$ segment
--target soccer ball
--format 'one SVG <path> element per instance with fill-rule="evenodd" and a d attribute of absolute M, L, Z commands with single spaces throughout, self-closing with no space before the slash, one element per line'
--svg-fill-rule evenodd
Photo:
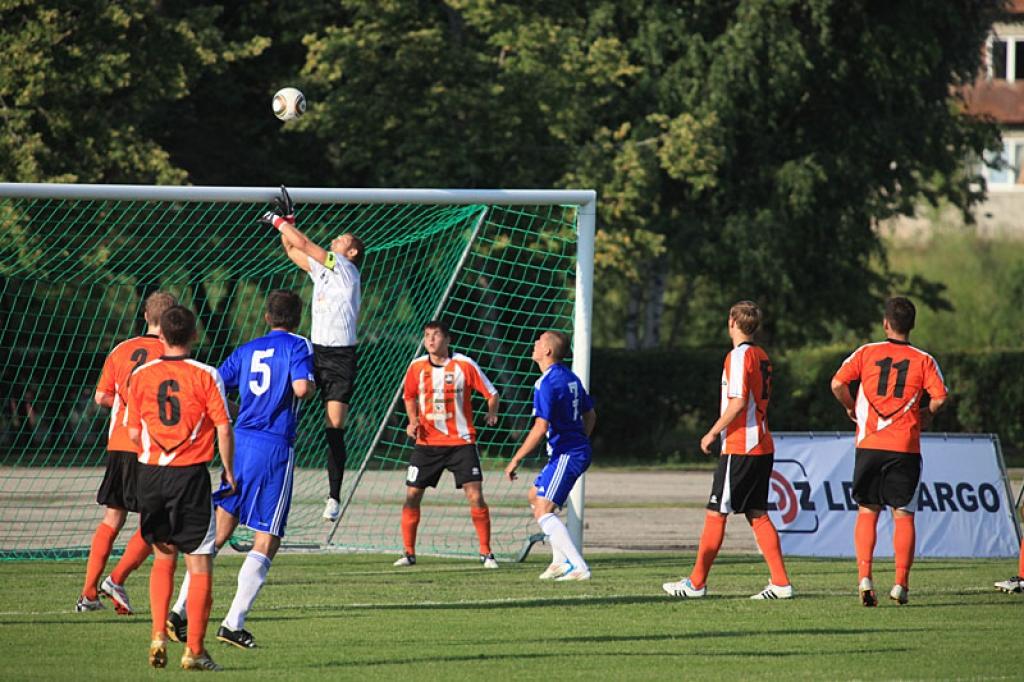
<path fill-rule="evenodd" d="M 295 88 L 291 87 L 286 87 L 278 91 L 274 96 L 272 102 L 272 109 L 275 116 L 280 120 L 285 121 L 297 118 L 305 112 L 306 108 L 306 101 L 302 92 Z"/>

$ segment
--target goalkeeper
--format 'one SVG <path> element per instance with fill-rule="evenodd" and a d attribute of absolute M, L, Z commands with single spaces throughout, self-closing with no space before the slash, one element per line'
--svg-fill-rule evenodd
<path fill-rule="evenodd" d="M 326 412 L 325 435 L 329 450 L 328 460 L 329 493 L 323 513 L 324 520 L 335 522 L 340 514 L 340 494 L 347 455 L 344 437 L 344 428 L 354 390 L 357 369 L 356 328 L 360 306 L 361 284 L 359 268 L 366 249 L 362 241 L 350 232 L 340 235 L 330 243 L 330 251 L 313 243 L 296 227 L 292 200 L 283 185 L 274 210 L 262 215 L 261 221 L 279 231 L 285 252 L 296 265 L 308 273 L 313 282 L 312 320 L 310 337 L 314 348 L 314 366 L 315 378 Z"/>

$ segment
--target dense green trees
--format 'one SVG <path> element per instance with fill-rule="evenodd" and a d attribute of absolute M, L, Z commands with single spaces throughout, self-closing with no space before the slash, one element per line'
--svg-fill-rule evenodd
<path fill-rule="evenodd" d="M 961 114 L 953 86 L 973 79 L 999 0 L 942 3 L 853 0 L 620 1 L 499 3 L 494 0 L 351 0 L 303 3 L 299 9 L 268 3 L 74 3 L 0 0 L 0 179 L 325 185 L 346 186 L 593 186 L 601 196 L 598 341 L 607 345 L 656 346 L 702 343 L 718 337 L 725 304 L 743 296 L 758 299 L 769 311 L 768 335 L 779 346 L 831 338 L 840 330 L 866 331 L 878 316 L 878 298 L 894 290 L 908 291 L 928 303 L 941 304 L 941 288 L 888 272 L 874 222 L 910 210 L 923 198 L 967 208 L 974 199 L 962 162 L 994 141 L 994 127 Z M 286 83 L 304 88 L 312 106 L 305 120 L 282 127 L 269 115 L 269 95 Z"/>

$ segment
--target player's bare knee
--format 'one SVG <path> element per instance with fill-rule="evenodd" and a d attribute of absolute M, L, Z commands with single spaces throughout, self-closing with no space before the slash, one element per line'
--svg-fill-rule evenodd
<path fill-rule="evenodd" d="M 105 512 L 103 520 L 103 523 L 119 532 L 125 523 L 127 515 L 127 511 L 124 509 L 113 507 L 108 507 Z"/>
<path fill-rule="evenodd" d="M 766 510 L 749 510 L 745 512 L 745 516 L 749 524 L 753 524 L 755 520 L 762 517 L 766 515 Z"/>
<path fill-rule="evenodd" d="M 281 543 L 281 538 L 277 536 L 267 533 L 258 532 L 254 534 L 253 545 L 253 550 L 271 559 L 276 555 Z"/>
<path fill-rule="evenodd" d="M 404 507 L 408 509 L 419 509 L 422 498 L 424 493 L 424 489 L 409 487 L 408 486 Z"/>

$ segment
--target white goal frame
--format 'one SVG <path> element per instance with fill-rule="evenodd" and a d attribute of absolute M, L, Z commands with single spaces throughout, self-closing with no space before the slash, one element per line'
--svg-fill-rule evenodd
<path fill-rule="evenodd" d="M 298 203 L 405 204 L 442 205 L 577 205 L 577 245 L 572 368 L 589 392 L 593 299 L 593 275 L 596 226 L 596 191 L 589 190 L 392 189 L 388 188 L 348 189 L 342 188 L 288 188 L 292 199 Z M 67 200 L 140 200 L 198 202 L 238 202 L 259 203 L 270 202 L 279 196 L 279 187 L 165 186 L 118 184 L 0 183 L 0 197 Z M 570 494 L 567 507 L 567 526 L 573 542 L 582 553 L 583 545 L 585 476 L 581 476 Z"/>

